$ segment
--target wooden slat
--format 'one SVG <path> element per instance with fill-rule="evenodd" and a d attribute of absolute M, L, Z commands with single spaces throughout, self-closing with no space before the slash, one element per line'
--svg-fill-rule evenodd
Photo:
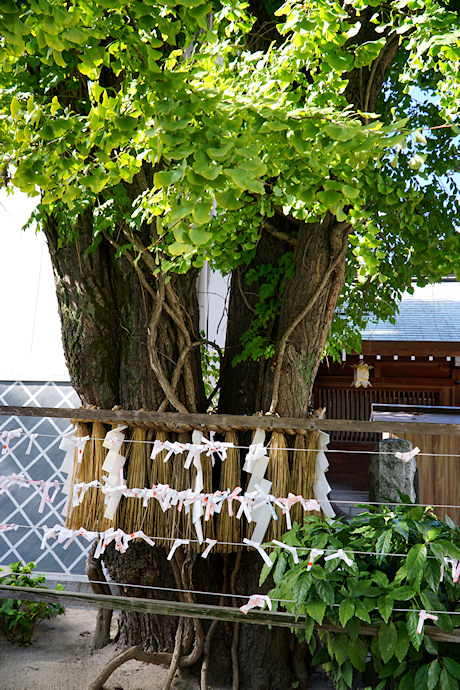
<path fill-rule="evenodd" d="M 296 619 L 293 614 L 276 611 L 262 610 L 251 610 L 247 615 L 233 607 L 199 604 L 192 603 L 139 598 L 101 595 L 96 594 L 39 588 L 34 589 L 27 587 L 5 585 L 0 582 L 0 594 L 7 598 L 31 601 L 44 601 L 83 607 L 94 608 L 98 607 L 115 610 L 121 609 L 151 614 L 178 616 L 262 625 L 273 625 L 278 627 L 297 628 L 305 628 L 306 616 L 300 616 Z M 425 626 L 424 631 L 427 636 L 439 641 L 460 643 L 460 629 L 455 630 L 453 634 L 447 633 L 433 626 Z M 360 632 L 365 635 L 376 636 L 378 632 L 378 626 L 366 625 L 362 624 Z M 315 628 L 333 632 L 345 632 L 344 628 L 327 623 Z"/>
<path fill-rule="evenodd" d="M 94 421 L 117 424 L 121 423 L 134 424 L 139 423 L 153 426 L 160 425 L 169 425 L 175 427 L 238 429 L 292 430 L 298 434 L 314 429 L 326 431 L 357 431 L 371 433 L 380 433 L 387 432 L 396 434 L 409 433 L 420 433 L 434 435 L 460 435 L 460 424 L 417 422 L 366 421 L 337 419 L 323 419 L 311 418 L 303 419 L 272 416 L 242 416 L 238 415 L 169 413 L 121 410 L 42 408 L 34 407 L 1 406 L 0 415 L 7 416 L 21 416 L 58 418 Z"/>
<path fill-rule="evenodd" d="M 421 503 L 432 503 L 436 505 L 458 505 L 460 481 L 460 461 L 458 457 L 444 457 L 448 455 L 456 456 L 460 455 L 460 445 L 458 437 L 445 436 L 439 437 L 413 433 L 404 435 L 405 439 L 422 449 L 422 455 L 416 459 L 419 470 L 419 491 Z M 444 520 L 447 514 L 456 524 L 460 524 L 460 508 L 438 508 L 434 510 L 440 518 Z"/>

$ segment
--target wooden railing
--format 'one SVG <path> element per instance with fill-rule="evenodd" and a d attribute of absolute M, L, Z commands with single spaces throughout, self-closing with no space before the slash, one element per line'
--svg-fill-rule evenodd
<path fill-rule="evenodd" d="M 123 410 L 49 408 L 10 406 L 0 406 L 0 415 L 7 416 L 42 417 L 71 419 L 81 421 L 97 421 L 116 424 L 123 423 L 144 428 L 161 429 L 176 431 L 196 429 L 221 431 L 230 430 L 248 430 L 260 428 L 269 431 L 283 431 L 294 434 L 314 429 L 332 432 L 362 432 L 379 434 L 386 432 L 395 434 L 414 433 L 414 422 L 369 421 L 369 416 L 366 421 L 343 419 L 321 419 L 313 417 L 305 418 L 285 418 L 274 415 L 255 416 L 246 416 L 219 414 L 175 413 Z M 443 423 L 421 422 L 417 424 L 417 433 L 432 435 L 460 435 L 460 423 Z"/>

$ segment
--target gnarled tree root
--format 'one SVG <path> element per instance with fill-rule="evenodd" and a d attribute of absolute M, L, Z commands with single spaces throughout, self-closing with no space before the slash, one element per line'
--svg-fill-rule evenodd
<path fill-rule="evenodd" d="M 129 660 L 134 659 L 145 663 L 160 664 L 170 664 L 172 660 L 173 654 L 166 652 L 157 652 L 151 653 L 143 651 L 140 647 L 136 645 L 116 655 L 106 666 L 90 686 L 88 690 L 101 690 L 105 682 L 117 668 Z"/>
<path fill-rule="evenodd" d="M 181 617 L 176 631 L 175 646 L 170 665 L 167 678 L 163 688 L 163 690 L 169 690 L 175 674 L 179 664 L 180 656 L 182 645 L 182 637 L 183 633 L 184 621 Z"/>
<path fill-rule="evenodd" d="M 105 682 L 116 669 L 126 662 L 133 659 L 146 663 L 161 665 L 172 664 L 174 654 L 169 652 L 146 652 L 136 645 L 125 650 L 114 657 L 106 666 L 89 687 L 88 690 L 101 690 Z M 190 654 L 178 658 L 178 662 L 176 668 L 179 668 L 191 666 L 197 662 L 201 656 L 203 651 L 203 641 L 198 638 L 195 641 L 195 646 Z"/>
<path fill-rule="evenodd" d="M 184 620 L 180 618 L 176 634 L 174 652 L 146 652 L 136 645 L 120 653 L 111 660 L 90 686 L 88 690 L 101 690 L 105 682 L 116 669 L 127 661 L 134 659 L 142 662 L 160 665 L 169 664 L 169 671 L 164 690 L 169 690 L 171 684 L 177 669 L 193 666 L 202 656 L 205 642 L 202 621 L 198 619 L 192 619 L 194 631 L 194 644 L 190 653 L 180 656 L 183 642 L 187 643 L 183 636 Z M 191 571 L 189 575 L 190 581 L 186 580 L 186 570 L 192 567 L 194 561 L 186 560 L 182 562 L 180 569 L 174 560 L 171 564 L 178 588 L 188 589 L 191 584 Z M 195 601 L 191 592 L 187 592 L 183 595 L 190 603 Z"/>

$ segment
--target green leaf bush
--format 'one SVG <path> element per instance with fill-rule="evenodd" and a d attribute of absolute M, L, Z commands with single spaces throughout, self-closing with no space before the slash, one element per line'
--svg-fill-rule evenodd
<path fill-rule="evenodd" d="M 271 572 L 276 587 L 269 593 L 275 610 L 279 605 L 297 616 L 306 615 L 306 628 L 295 631 L 299 638 L 306 641 L 313 656 L 312 665 L 321 664 L 330 675 L 338 690 L 350 688 L 359 672 L 368 688 L 395 690 L 435 690 L 454 690 L 460 687 L 460 646 L 452 642 L 438 642 L 425 634 L 426 627 L 431 624 L 450 634 L 460 627 L 460 583 L 453 580 L 452 566 L 443 559 L 460 560 L 460 529 L 448 518 L 443 523 L 430 508 L 411 505 L 408 496 L 402 496 L 403 504 L 392 507 L 363 506 L 366 511 L 349 520 L 307 517 L 302 525 L 296 524 L 283 537 L 283 542 L 298 549 L 299 563 L 295 565 L 292 554 L 279 547 L 271 554 L 272 567 L 264 566 L 260 579 L 261 585 Z M 438 621 L 427 620 L 421 633 L 417 633 L 420 609 L 437 613 Z M 315 627 L 326 622 L 343 627 L 343 632 L 315 631 Z M 342 559 L 324 559 L 342 548 L 353 562 L 350 566 Z M 375 637 L 362 634 L 362 624 L 378 626 L 378 633 Z M 310 553 L 312 548 L 324 550 L 324 554 L 316 557 L 309 570 Z"/>
<path fill-rule="evenodd" d="M 29 645 L 32 634 L 42 620 L 66 613 L 64 607 L 58 604 L 43 602 L 33 602 L 10 599 L 0 599 L 0 629 L 10 642 L 18 642 L 23 645 Z M 45 580 L 44 575 L 31 575 L 35 565 L 32 561 L 23 567 L 19 561 L 9 566 L 9 574 L 2 578 L 3 584 L 24 587 L 39 588 Z M 56 589 L 63 589 L 60 585 Z"/>

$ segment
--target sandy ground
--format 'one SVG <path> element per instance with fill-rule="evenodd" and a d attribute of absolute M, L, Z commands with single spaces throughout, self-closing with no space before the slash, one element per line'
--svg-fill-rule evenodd
<path fill-rule="evenodd" d="M 92 651 L 92 638 L 95 627 L 96 611 L 91 609 L 76 609 L 66 608 L 66 614 L 51 620 L 44 620 L 36 630 L 29 648 L 9 643 L 0 633 L 0 690 L 86 690 L 106 665 L 121 649 L 113 643 L 101 650 Z M 104 689 L 109 690 L 162 690 L 168 669 L 132 660 L 119 667 L 106 682 Z M 333 687 L 325 678 L 315 674 L 311 679 L 308 690 L 327 690 Z M 199 686 L 192 680 L 181 680 L 178 675 L 171 686 L 175 690 L 199 690 Z M 117 615 L 114 614 L 113 637 L 117 626 Z"/>

